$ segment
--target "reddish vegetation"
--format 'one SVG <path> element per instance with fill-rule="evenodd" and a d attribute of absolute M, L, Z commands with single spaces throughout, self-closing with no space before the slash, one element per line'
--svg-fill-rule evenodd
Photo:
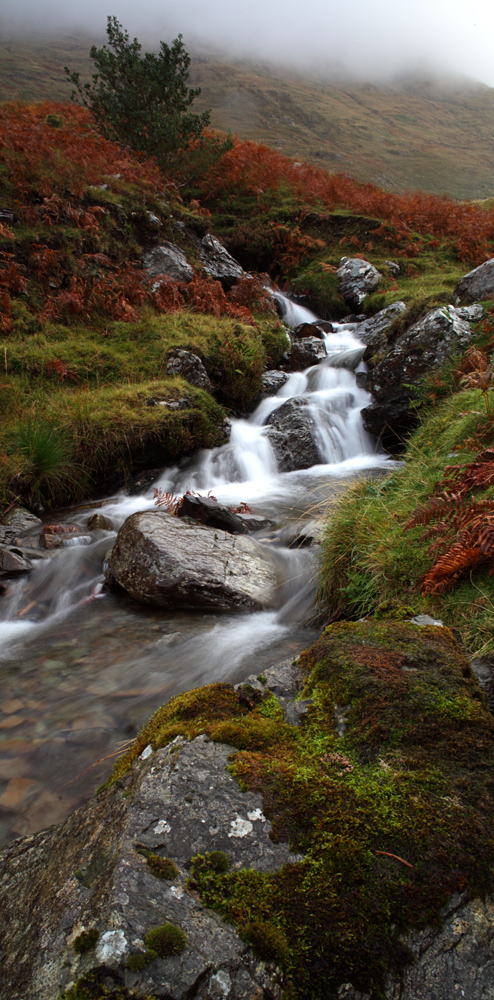
<path fill-rule="evenodd" d="M 40 210 L 48 224 L 59 219 L 60 202 L 56 195 L 69 191 L 79 197 L 88 185 L 101 184 L 104 175 L 120 175 L 124 181 L 144 185 L 150 189 L 163 188 L 163 180 L 156 165 L 150 159 L 142 159 L 103 138 L 96 130 L 90 114 L 85 108 L 70 104 L 47 102 L 29 105 L 11 102 L 0 106 L 0 162 L 8 168 L 16 199 L 22 203 L 31 194 L 47 199 Z"/>
<path fill-rule="evenodd" d="M 371 184 L 361 184 L 342 174 L 331 175 L 321 168 L 304 163 L 296 163 L 284 155 L 264 145 L 236 139 L 233 149 L 224 154 L 219 164 L 207 173 L 202 181 L 203 189 L 209 195 L 228 192 L 260 195 L 285 187 L 307 204 L 318 205 L 327 210 L 343 207 L 391 222 L 410 244 L 407 255 L 412 255 L 420 248 L 414 247 L 413 231 L 431 235 L 440 241 L 447 240 L 463 260 L 478 264 L 492 256 L 492 241 L 494 237 L 494 210 L 487 211 L 476 204 L 458 203 L 446 196 L 440 197 L 422 192 L 399 195 L 384 191 Z"/>

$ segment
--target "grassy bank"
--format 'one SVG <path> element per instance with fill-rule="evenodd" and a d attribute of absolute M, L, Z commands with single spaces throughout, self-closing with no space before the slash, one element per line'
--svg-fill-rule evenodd
<path fill-rule="evenodd" d="M 491 653 L 494 649 L 494 592 L 490 535 L 494 504 L 494 454 L 490 447 L 494 429 L 491 391 L 476 390 L 455 391 L 425 414 L 422 425 L 411 438 L 401 467 L 388 476 L 357 482 L 329 509 L 321 570 L 320 597 L 324 615 L 331 619 L 364 617 L 404 606 L 416 613 L 429 613 L 451 627 L 471 652 Z"/>

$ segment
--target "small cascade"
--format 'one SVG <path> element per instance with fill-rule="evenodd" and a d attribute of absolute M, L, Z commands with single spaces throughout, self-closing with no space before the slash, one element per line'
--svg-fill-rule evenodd
<path fill-rule="evenodd" d="M 326 359 L 302 372 L 292 373 L 276 395 L 263 398 L 249 419 L 232 419 L 229 443 L 185 460 L 161 473 L 154 486 L 178 496 L 187 490 L 213 494 L 217 500 L 233 507 L 243 502 L 270 520 L 272 526 L 257 532 L 258 543 L 268 546 L 282 579 L 278 609 L 234 616 L 175 614 L 134 604 L 128 597 L 103 591 L 103 566 L 122 522 L 135 511 L 154 508 L 154 488 L 139 496 L 120 495 L 97 507 L 111 518 L 116 530 L 87 533 L 87 520 L 93 509 L 69 512 L 61 519 L 80 526 L 81 536 L 48 558 L 39 560 L 29 577 L 10 584 L 0 603 L 0 672 L 4 700 L 17 707 L 7 727 L 0 731 L 0 766 L 3 740 L 15 733 L 21 750 L 12 767 L 32 782 L 29 801 L 5 819 L 1 810 L 1 795 L 7 781 L 0 768 L 0 840 L 27 833 L 60 819 L 110 771 L 111 760 L 88 772 L 91 763 L 115 751 L 115 744 L 133 734 L 165 699 L 185 688 L 217 680 L 236 681 L 284 656 L 295 656 L 313 637 L 303 626 L 313 598 L 314 566 L 311 549 L 296 547 L 298 534 L 319 515 L 330 498 L 352 474 L 391 465 L 363 428 L 360 412 L 372 397 L 357 385 L 354 371 L 362 369 L 363 346 L 345 326 L 334 324 L 335 331 L 325 335 Z M 320 461 L 311 468 L 280 472 L 267 421 L 291 400 L 308 409 Z M 293 327 L 317 318 L 308 310 L 275 293 L 284 321 Z M 59 771 L 72 774 L 69 792 L 63 791 Z M 57 801 L 52 810 L 41 803 Z"/>

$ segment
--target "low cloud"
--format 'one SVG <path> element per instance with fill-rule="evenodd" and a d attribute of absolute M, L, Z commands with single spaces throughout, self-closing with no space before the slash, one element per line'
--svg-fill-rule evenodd
<path fill-rule="evenodd" d="M 150 49 L 158 37 L 168 41 L 182 32 L 187 48 L 211 46 L 230 58 L 248 57 L 310 71 L 328 78 L 345 73 L 353 77 L 381 80 L 415 72 L 467 76 L 494 87 L 494 6 L 485 0 L 439 0 L 373 0 L 352 0 L 351 4 L 325 0 L 309 0 L 288 4 L 283 0 L 236 0 L 210 0 L 209 5 L 200 0 L 181 0 L 180 8 L 163 11 L 163 5 L 155 0 L 144 0 L 137 6 L 133 0 L 112 0 L 111 9 L 102 12 L 100 0 L 87 0 L 83 5 L 71 6 L 58 0 L 14 0 L 11 8 L 3 11 L 0 22 L 4 34 L 25 29 L 39 33 L 85 31 L 97 41 L 105 36 L 106 14 L 114 15 Z"/>

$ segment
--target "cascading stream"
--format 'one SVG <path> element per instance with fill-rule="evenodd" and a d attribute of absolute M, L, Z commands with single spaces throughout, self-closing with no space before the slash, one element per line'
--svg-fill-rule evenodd
<path fill-rule="evenodd" d="M 0 671 L 3 695 L 0 704 L 0 842 L 61 820 L 111 769 L 110 759 L 89 770 L 96 760 L 114 752 L 119 741 L 129 739 L 160 703 L 180 690 L 213 681 L 236 681 L 286 656 L 293 657 L 311 641 L 313 633 L 302 627 L 312 603 L 315 567 L 311 549 L 287 547 L 307 528 L 333 493 L 355 473 L 390 466 L 386 456 L 375 452 L 375 444 L 363 428 L 360 411 L 372 398 L 356 384 L 355 370 L 362 369 L 363 346 L 346 327 L 324 336 L 328 358 L 305 371 L 293 373 L 275 396 L 264 398 L 250 418 L 233 420 L 228 444 L 201 453 L 162 473 L 154 486 L 179 496 L 187 490 L 213 494 L 219 501 L 235 507 L 243 501 L 276 524 L 257 533 L 258 544 L 269 546 L 283 581 L 278 609 L 234 616 L 183 613 L 171 615 L 103 591 L 103 563 L 117 532 L 86 532 L 87 519 L 95 508 L 75 509 L 62 518 L 82 528 L 82 536 L 37 565 L 28 578 L 11 583 L 0 604 Z M 311 416 L 320 462 L 304 470 L 280 473 L 267 421 L 289 400 L 299 400 Z M 153 487 L 141 496 L 121 495 L 97 507 L 118 526 L 134 511 L 155 508 Z M 294 326 L 317 319 L 313 314 L 277 294 L 287 324 Z"/>

